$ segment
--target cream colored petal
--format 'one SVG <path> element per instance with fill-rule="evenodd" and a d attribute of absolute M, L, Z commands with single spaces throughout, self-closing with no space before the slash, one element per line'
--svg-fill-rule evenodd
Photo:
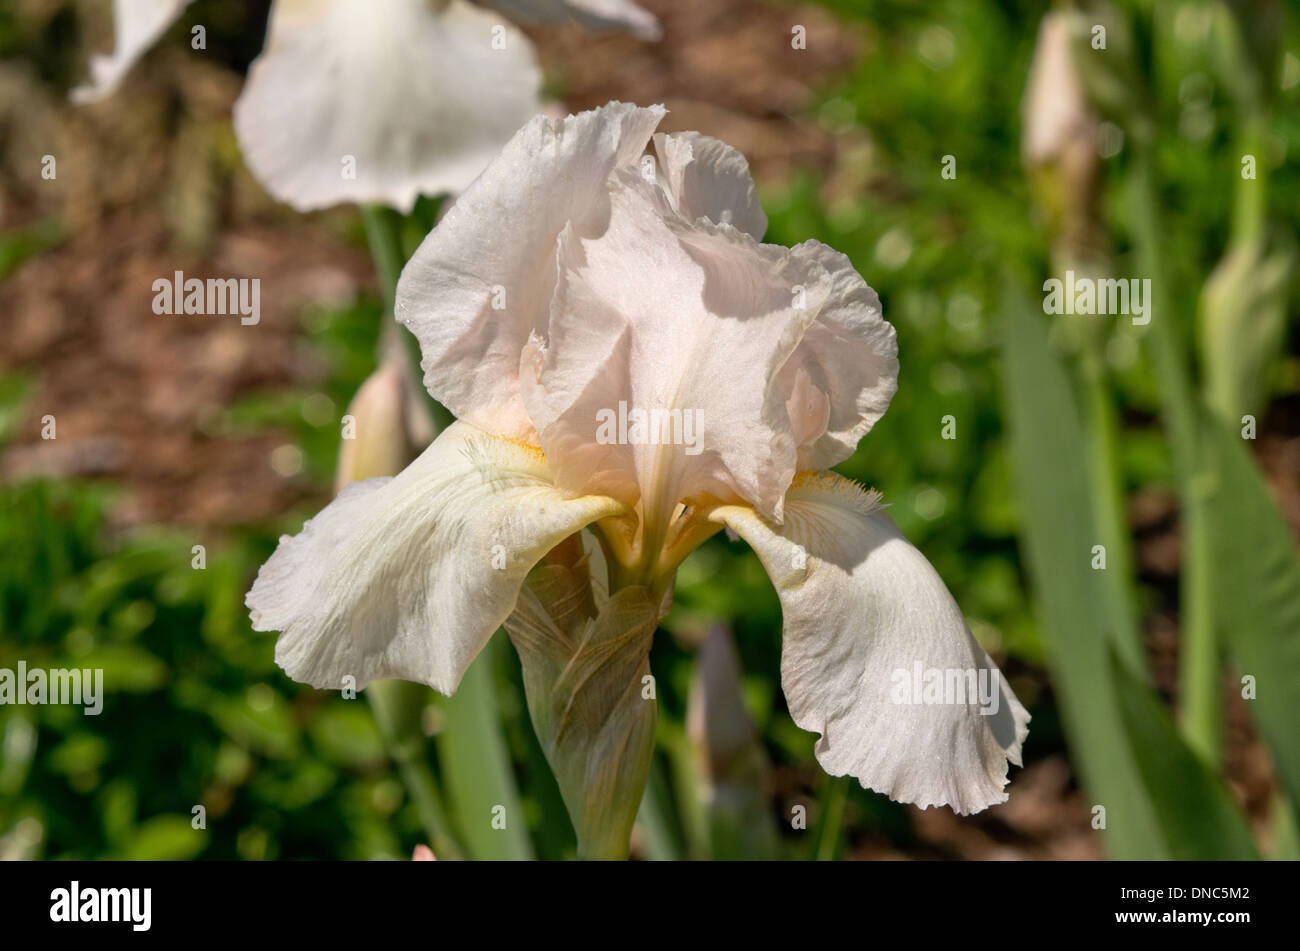
<path fill-rule="evenodd" d="M 734 530 L 754 548 L 777 589 L 784 614 L 782 684 L 793 720 L 802 728 L 820 734 L 815 755 L 828 774 L 856 776 L 864 786 L 922 808 L 946 805 L 965 815 L 1006 800 L 1008 762 L 1018 765 L 1029 717 L 984 650 L 972 636 L 956 603 L 929 562 L 903 537 L 872 496 L 841 476 L 801 474 L 786 497 L 784 525 L 776 526 L 746 507 L 718 508 L 710 517 Z"/>
<path fill-rule="evenodd" d="M 716 224 L 729 224 L 761 241 L 767 227 L 767 218 L 759 201 L 755 184 L 750 174 L 747 160 L 738 151 L 722 142 L 696 132 L 657 133 L 654 137 L 660 183 L 678 213 L 689 220 L 705 217 Z"/>
<path fill-rule="evenodd" d="M 534 374 L 526 379 L 524 399 L 561 484 L 573 491 L 597 491 L 644 504 L 644 517 L 664 523 L 679 500 L 713 498 L 745 500 L 778 519 L 782 497 L 795 471 L 795 447 L 782 395 L 772 383 L 830 291 L 830 277 L 816 261 L 779 246 L 763 245 L 734 228 L 678 218 L 655 187 L 629 168 L 617 174 L 608 222 L 592 237 L 568 230 L 561 240 L 561 274 L 546 341 L 536 340 L 527 354 Z"/>
<path fill-rule="evenodd" d="M 349 485 L 296 536 L 283 536 L 246 598 L 255 631 L 281 631 L 275 659 L 292 678 L 319 688 L 340 689 L 351 676 L 357 689 L 376 679 L 399 678 L 426 684 L 447 695 L 453 692 L 474 657 L 513 609 L 526 573 L 556 544 L 594 520 L 624 511 L 618 503 L 602 497 L 566 497 L 554 487 L 540 451 L 489 435 L 461 422 L 445 431 L 414 463 L 393 479 L 376 478 Z"/>
<path fill-rule="evenodd" d="M 109 96 L 116 90 L 131 68 L 177 19 L 192 0 L 114 0 L 113 7 L 114 30 L 114 49 L 111 55 L 93 55 L 90 60 L 90 83 L 73 89 L 70 99 L 77 103 L 90 103 Z"/>
<path fill-rule="evenodd" d="M 505 436 L 529 439 L 533 429 L 521 402 L 518 376 L 522 350 L 533 330 L 545 331 L 556 280 L 556 242 L 567 223 L 599 222 L 604 216 L 607 180 L 614 169 L 637 161 L 664 112 L 662 107 L 641 108 L 613 102 L 596 110 L 558 120 L 538 116 L 521 129 L 481 176 L 455 202 L 405 266 L 397 290 L 396 315 L 421 341 L 425 382 L 431 394 L 458 417 Z"/>
<path fill-rule="evenodd" d="M 558 22 L 570 17 L 589 30 L 619 29 L 627 31 L 645 40 L 659 40 L 662 34 L 660 24 L 654 15 L 630 0 L 486 0 L 489 6 L 493 6 L 523 22 Z"/>
<path fill-rule="evenodd" d="M 540 110 L 540 77 L 530 40 L 495 14 L 462 0 L 452 0 L 442 7 L 419 0 L 385 0 L 381 3 L 352 0 L 275 0 L 265 49 L 252 66 L 234 111 L 235 130 L 250 170 L 273 196 L 303 212 L 346 202 L 378 202 L 409 212 L 418 196 L 461 191 L 481 172 L 521 125 Z"/>

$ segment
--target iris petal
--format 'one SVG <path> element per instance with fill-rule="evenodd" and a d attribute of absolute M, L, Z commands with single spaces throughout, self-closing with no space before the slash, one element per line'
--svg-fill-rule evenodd
<path fill-rule="evenodd" d="M 933 567 L 900 533 L 871 496 L 847 480 L 830 474 L 798 477 L 786 500 L 784 525 L 777 526 L 746 507 L 717 508 L 710 517 L 736 532 L 754 548 L 777 589 L 783 612 L 782 684 L 792 718 L 801 728 L 821 734 L 814 751 L 823 768 L 832 775 L 854 775 L 864 786 L 919 807 L 946 805 L 965 815 L 1006 800 L 1008 762 L 1018 765 L 1029 716 L 969 630 L 961 612 Z"/>
<path fill-rule="evenodd" d="M 358 689 L 375 679 L 400 678 L 426 684 L 446 694 L 452 693 L 472 660 L 513 609 L 526 573 L 555 545 L 594 520 L 621 513 L 623 506 L 607 497 L 568 497 L 555 487 L 539 450 L 488 435 L 464 423 L 455 423 L 400 475 L 350 484 L 296 536 L 283 536 L 246 598 L 255 630 L 283 632 L 276 646 L 276 660 L 293 679 L 318 687 L 340 689 L 349 675 Z"/>
<path fill-rule="evenodd" d="M 716 224 L 729 224 L 761 241 L 767 227 L 767 218 L 762 209 L 747 161 L 741 153 L 719 140 L 693 132 L 668 134 L 659 133 L 654 136 L 660 182 L 677 212 L 690 221 L 704 216 Z"/>
<path fill-rule="evenodd" d="M 830 276 L 817 261 L 780 246 L 761 244 L 733 227 L 686 221 L 674 213 L 657 187 L 629 168 L 618 174 L 610 193 L 610 218 L 592 238 L 570 228 L 560 240 L 560 275 L 546 339 L 536 338 L 526 354 L 534 373 L 525 377 L 525 402 L 561 484 L 573 491 L 599 492 L 643 504 L 643 518 L 665 524 L 677 503 L 685 499 L 745 500 L 775 518 L 795 469 L 796 453 L 783 395 L 772 382 L 830 292 Z"/>
<path fill-rule="evenodd" d="M 253 65 L 233 113 L 237 137 L 251 171 L 273 196 L 303 212 L 345 202 L 379 202 L 409 212 L 418 196 L 460 191 L 478 175 L 521 125 L 539 111 L 540 76 L 529 39 L 495 15 L 463 0 L 451 0 L 440 10 L 420 0 L 385 0 L 381 4 L 350 0 L 277 0 L 272 9 L 266 47 Z"/>

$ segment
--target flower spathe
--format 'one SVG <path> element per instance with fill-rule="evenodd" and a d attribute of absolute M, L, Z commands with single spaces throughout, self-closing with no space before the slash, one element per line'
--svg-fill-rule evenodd
<path fill-rule="evenodd" d="M 532 119 L 462 195 L 408 263 L 398 284 L 396 313 L 421 342 L 426 387 L 460 419 L 399 477 L 352 486 L 294 537 L 284 538 L 247 596 L 256 629 L 282 631 L 276 659 L 293 678 L 325 688 L 400 676 L 451 693 L 480 647 L 511 613 L 526 575 L 561 540 L 589 526 L 607 556 L 611 591 L 637 585 L 668 598 L 677 565 L 708 537 L 726 526 L 754 547 L 779 593 L 784 615 L 782 683 L 794 722 L 821 734 L 816 753 L 823 766 L 903 801 L 973 812 L 1004 799 L 1008 760 L 1018 764 L 1029 715 L 998 680 L 996 713 L 982 714 L 978 702 L 902 706 L 891 699 L 892 674 L 900 669 L 996 671 L 932 566 L 899 533 L 872 494 L 824 469 L 845 459 L 886 409 L 897 384 L 896 344 L 875 295 L 844 256 L 814 241 L 790 248 L 760 243 L 766 224 L 744 158 L 724 144 L 697 134 L 654 134 L 664 109 L 614 104 L 562 120 Z M 596 440 L 598 414 L 619 406 L 699 412 L 699 442 Z"/>

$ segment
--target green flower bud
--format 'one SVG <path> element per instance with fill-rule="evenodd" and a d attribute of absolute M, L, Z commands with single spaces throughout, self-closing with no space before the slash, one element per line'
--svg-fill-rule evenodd
<path fill-rule="evenodd" d="M 1295 255 L 1290 247 L 1267 254 L 1262 240 L 1240 242 L 1229 248 L 1205 284 L 1200 304 L 1199 341 L 1205 372 L 1206 398 L 1213 413 L 1232 425 L 1239 425 L 1243 415 L 1256 413 L 1266 400 L 1267 369 L 1280 352 L 1285 325 L 1286 290 Z"/>

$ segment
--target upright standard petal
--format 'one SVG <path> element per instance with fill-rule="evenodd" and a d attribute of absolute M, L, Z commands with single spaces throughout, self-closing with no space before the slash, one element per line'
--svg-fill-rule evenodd
<path fill-rule="evenodd" d="M 796 453 L 783 395 L 773 382 L 830 293 L 830 276 L 816 260 L 783 247 L 760 244 L 734 227 L 681 219 L 668 207 L 662 192 L 633 169 L 624 169 L 611 189 L 609 221 L 592 237 L 570 228 L 562 237 L 559 258 L 562 271 L 546 340 L 535 340 L 528 353 L 534 373 L 525 379 L 525 401 L 560 483 L 572 491 L 598 491 L 630 501 L 641 499 L 643 521 L 665 525 L 681 499 L 745 500 L 775 519 L 795 469 Z"/>
<path fill-rule="evenodd" d="M 704 217 L 716 224 L 729 224 L 761 241 L 769 223 L 758 199 L 757 189 L 749 171 L 748 162 L 740 152 L 720 141 L 696 132 L 657 133 L 653 140 L 658 163 L 658 179 L 675 210 L 689 221 Z"/>
<path fill-rule="evenodd" d="M 878 506 L 877 498 L 836 474 L 800 475 L 787 495 L 784 525 L 775 526 L 747 507 L 717 508 L 710 517 L 735 531 L 754 548 L 777 589 L 784 614 L 782 684 L 793 720 L 800 727 L 820 734 L 815 755 L 828 774 L 856 776 L 863 785 L 922 808 L 947 805 L 964 815 L 1006 800 L 1007 762 L 1018 764 L 1029 717 L 965 623 L 961 612 L 932 566 L 900 533 Z"/>
<path fill-rule="evenodd" d="M 654 15 L 630 0 L 485 0 L 488 4 L 524 22 L 556 22 L 571 17 L 584 27 L 591 30 L 621 29 L 647 40 L 659 40 L 662 34 L 660 24 Z"/>
<path fill-rule="evenodd" d="M 529 39 L 498 17 L 463 0 L 431 5 L 423 0 L 386 0 L 382 3 L 360 3 L 355 0 L 277 0 L 272 9 L 266 48 L 252 66 L 234 111 L 235 130 L 250 170 L 273 196 L 303 212 L 345 202 L 379 202 L 408 212 L 419 195 L 461 191 L 482 171 L 518 128 L 539 110 L 540 76 Z"/>
<path fill-rule="evenodd" d="M 375 679 L 398 678 L 426 684 L 447 695 L 453 692 L 471 661 L 514 608 L 525 575 L 555 545 L 594 520 L 624 512 L 622 505 L 606 497 L 568 497 L 555 488 L 540 450 L 492 436 L 461 422 L 446 430 L 414 463 L 396 477 L 371 479 L 348 486 L 296 536 L 283 536 L 246 598 L 255 631 L 281 631 L 275 659 L 293 679 L 321 688 L 362 687 Z"/>
<path fill-rule="evenodd" d="M 431 394 L 459 418 L 509 438 L 531 438 L 533 428 L 521 403 L 518 370 L 523 348 L 533 330 L 545 331 L 556 280 L 556 241 L 570 220 L 584 225 L 604 218 L 607 181 L 614 169 L 636 162 L 665 111 L 613 102 L 599 109 L 558 120 L 538 116 L 521 129 L 485 171 L 455 202 L 405 266 L 397 289 L 396 316 L 421 342 L 426 385 Z"/>
<path fill-rule="evenodd" d="M 70 98 L 77 103 L 93 102 L 112 94 L 135 63 L 179 17 L 192 0 L 114 0 L 113 8 L 114 32 L 114 51 L 110 56 L 96 55 L 90 59 L 91 80 L 89 84 L 74 88 Z"/>

